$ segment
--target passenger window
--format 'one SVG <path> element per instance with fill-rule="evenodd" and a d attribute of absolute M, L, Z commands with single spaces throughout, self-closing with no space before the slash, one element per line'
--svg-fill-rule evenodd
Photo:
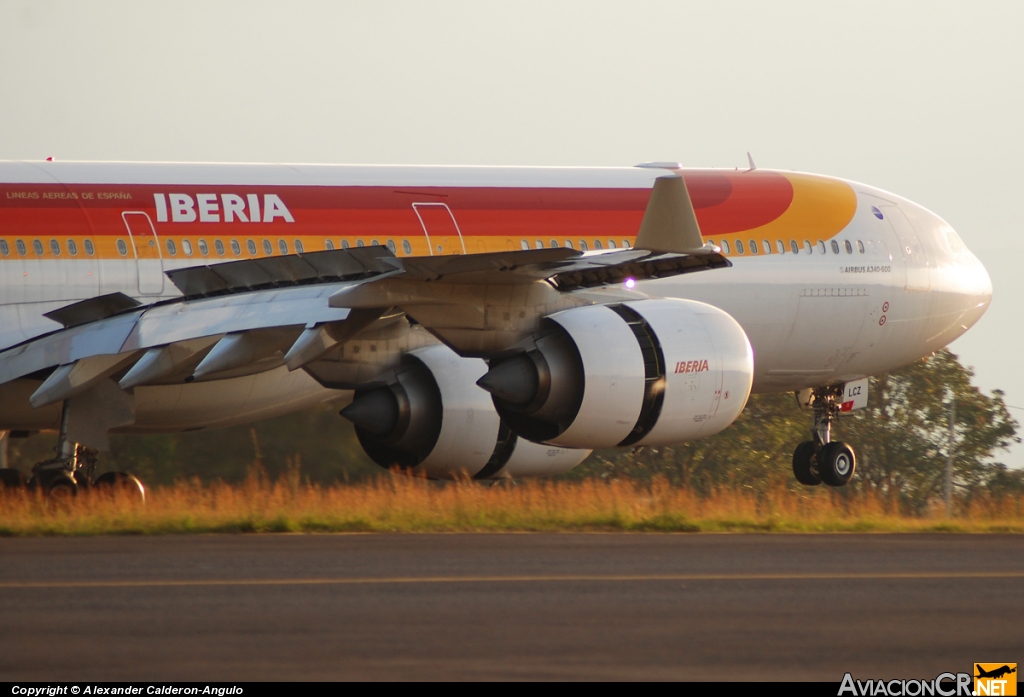
<path fill-rule="evenodd" d="M 834 254 L 838 254 L 839 252 L 839 246 L 837 241 L 836 240 L 832 240 L 830 245 L 832 250 Z"/>
<path fill-rule="evenodd" d="M 331 251 L 335 249 L 335 247 L 333 241 L 329 239 L 328 239 L 324 241 L 326 251 Z"/>
<path fill-rule="evenodd" d="M 749 240 L 749 250 L 751 254 L 755 255 L 759 253 L 759 249 L 755 240 Z"/>
<path fill-rule="evenodd" d="M 629 249 L 631 245 L 630 244 L 629 240 L 623 240 L 622 245 L 623 249 Z"/>
<path fill-rule="evenodd" d="M 377 239 L 373 239 L 371 242 L 371 246 L 375 246 L 373 247 L 380 246 L 380 245 L 379 241 Z"/>
<path fill-rule="evenodd" d="M 785 244 L 780 240 L 776 240 L 776 249 L 778 254 L 784 254 L 786 250 Z"/>
<path fill-rule="evenodd" d="M 92 240 L 86 239 L 83 244 L 85 251 L 88 256 L 93 256 L 95 251 L 94 246 Z M 19 250 L 22 254 L 24 253 L 20 248 Z"/>
<path fill-rule="evenodd" d="M 365 247 L 365 242 L 361 239 L 357 239 L 356 244 L 357 248 L 361 248 Z"/>
<path fill-rule="evenodd" d="M 865 246 L 863 242 L 864 241 L 858 240 L 857 242 L 859 253 L 863 254 L 864 252 L 865 254 Z"/>
<path fill-rule="evenodd" d="M 799 252 L 799 247 L 796 241 L 794 240 L 790 240 L 790 249 L 793 254 L 798 254 Z"/>
<path fill-rule="evenodd" d="M 848 239 L 844 241 L 846 251 L 849 255 L 853 253 L 853 248 L 851 243 Z"/>
<path fill-rule="evenodd" d="M 803 245 L 804 249 L 807 254 L 812 254 L 813 250 L 813 248 L 809 240 L 804 240 Z"/>
<path fill-rule="evenodd" d="M 393 240 L 389 239 L 386 243 L 387 248 L 393 253 L 391 254 L 396 254 L 397 250 L 397 248 Z"/>
<path fill-rule="evenodd" d="M 538 239 L 536 239 L 534 245 L 536 249 L 542 249 L 544 248 L 544 244 L 542 240 Z"/>
<path fill-rule="evenodd" d="M 170 256 L 175 256 L 177 252 L 175 242 L 171 239 L 166 239 L 166 247 L 168 252 Z"/>
<path fill-rule="evenodd" d="M 127 248 L 126 244 L 123 239 L 118 239 L 116 242 L 116 246 L 118 253 L 122 256 L 127 256 Z M 38 242 L 36 240 L 36 245 Z"/>
<path fill-rule="evenodd" d="M 296 253 L 301 254 L 305 251 L 302 243 L 300 239 L 294 239 L 294 248 Z"/>
<path fill-rule="evenodd" d="M 237 240 L 233 239 L 230 242 L 230 247 L 232 252 L 235 256 L 239 256 L 241 253 L 241 249 L 239 244 Z"/>
<path fill-rule="evenodd" d="M 527 240 L 523 239 L 522 241 L 521 239 L 521 248 L 522 250 L 526 250 L 530 249 L 530 246 Z"/>
<path fill-rule="evenodd" d="M 289 252 L 287 243 L 284 239 L 279 239 L 278 246 L 279 250 L 282 255 L 287 255 Z"/>
<path fill-rule="evenodd" d="M 4 256 L 8 256 L 10 252 L 9 246 L 6 240 L 0 240 L 0 255 Z"/>
<path fill-rule="evenodd" d="M 54 256 L 59 256 L 61 252 L 60 244 L 55 239 L 51 239 L 49 244 L 51 252 Z"/>
<path fill-rule="evenodd" d="M 26 246 L 22 239 L 18 239 L 16 242 L 16 248 L 20 256 L 26 256 L 27 252 Z"/>
<path fill-rule="evenodd" d="M 265 238 L 262 243 L 263 249 L 265 254 L 269 256 L 273 254 L 273 249 L 272 245 L 270 241 Z"/>
<path fill-rule="evenodd" d="M 190 256 L 194 253 L 190 242 L 186 239 L 182 241 L 182 249 L 186 256 Z"/>
<path fill-rule="evenodd" d="M 574 245 L 570 239 L 566 239 L 565 242 L 565 247 L 569 249 L 574 249 Z"/>
<path fill-rule="evenodd" d="M 558 244 L 557 240 L 551 239 L 549 242 L 549 246 L 552 248 L 557 248 Z"/>
<path fill-rule="evenodd" d="M 72 239 L 68 239 L 66 244 L 68 251 L 71 256 L 78 256 L 78 250 L 76 242 Z"/>
<path fill-rule="evenodd" d="M 586 241 L 581 239 L 580 242 L 580 251 L 585 252 L 589 251 L 589 248 L 586 242 Z"/>
<path fill-rule="evenodd" d="M 44 251 L 43 246 L 40 240 L 36 239 L 32 242 L 34 252 L 38 256 L 42 256 Z M 120 241 L 120 245 L 124 245 L 124 241 Z M 125 254 L 126 252 L 121 253 Z"/>
<path fill-rule="evenodd" d="M 819 240 L 817 244 L 819 251 L 821 254 L 825 254 L 827 250 L 826 251 L 826 246 L 824 241 Z"/>
<path fill-rule="evenodd" d="M 735 245 L 736 249 L 736 253 L 739 255 L 743 255 L 745 252 L 743 242 L 742 240 L 737 240 Z"/>
<path fill-rule="evenodd" d="M 597 250 L 601 250 L 603 249 L 601 241 L 597 239 L 595 239 L 594 245 L 594 249 Z"/>
<path fill-rule="evenodd" d="M 727 240 L 723 240 L 721 244 L 721 247 L 725 254 L 731 254 L 731 250 L 729 241 Z"/>
<path fill-rule="evenodd" d="M 402 243 L 403 252 L 407 255 L 412 255 L 412 250 L 410 242 L 406 238 Z"/>
<path fill-rule="evenodd" d="M 255 256 L 257 253 L 257 247 L 255 242 L 250 238 L 246 243 L 247 249 L 250 255 Z"/>
<path fill-rule="evenodd" d="M 225 252 L 225 248 L 223 243 L 220 239 L 216 239 L 214 244 L 217 255 L 223 256 Z"/>
<path fill-rule="evenodd" d="M 615 240 L 609 238 L 608 243 L 608 248 L 611 249 L 617 249 Z"/>
<path fill-rule="evenodd" d="M 342 249 L 346 250 L 350 249 L 350 245 L 348 241 L 347 240 L 343 240 L 341 241 Z"/>
<path fill-rule="evenodd" d="M 205 240 L 200 239 L 197 244 L 199 253 L 205 256 L 209 254 L 209 249 L 207 244 Z"/>
<path fill-rule="evenodd" d="M 772 254 L 771 246 L 768 240 L 762 240 L 762 249 L 765 254 Z"/>

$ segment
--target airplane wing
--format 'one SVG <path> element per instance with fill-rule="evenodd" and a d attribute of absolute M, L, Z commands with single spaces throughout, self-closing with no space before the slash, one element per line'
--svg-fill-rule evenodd
<path fill-rule="evenodd" d="M 485 355 L 507 349 L 535 330 L 543 315 L 562 308 L 596 302 L 586 293 L 630 280 L 653 279 L 731 266 L 717 248 L 703 245 L 698 231 L 651 209 L 654 204 L 686 190 L 679 176 L 659 179 L 634 248 L 586 254 L 565 247 L 440 257 L 396 258 L 385 246 L 336 250 L 197 266 L 166 273 L 183 296 L 145 306 L 119 293 L 75 303 L 47 314 L 65 327 L 0 352 L 0 385 L 24 377 L 42 381 L 29 400 L 35 409 L 83 395 L 100 386 L 108 393 L 115 383 L 124 392 L 139 386 L 227 378 L 287 366 L 291 370 L 305 368 L 318 380 L 315 363 L 364 330 L 406 315 L 463 355 Z M 615 290 L 605 300 L 638 298 L 636 291 Z M 666 243 L 665 227 L 675 226 L 674 245 Z"/>

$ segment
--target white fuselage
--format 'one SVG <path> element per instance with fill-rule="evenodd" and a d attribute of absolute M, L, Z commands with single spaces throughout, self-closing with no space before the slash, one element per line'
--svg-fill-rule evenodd
<path fill-rule="evenodd" d="M 399 257 L 409 236 L 413 255 L 483 251 L 586 242 L 587 226 L 562 213 L 556 224 L 536 212 L 508 209 L 516 229 L 486 228 L 481 210 L 463 212 L 451 198 L 427 190 L 402 213 L 419 227 L 410 233 L 391 222 L 377 230 L 334 234 L 322 227 L 295 232 L 308 214 L 285 193 L 279 195 L 293 219 L 252 220 L 227 232 L 225 197 L 204 199 L 202 190 L 234 186 L 243 212 L 248 190 L 295 187 L 357 186 L 359 182 L 403 196 L 406 188 L 457 187 L 591 191 L 611 186 L 616 191 L 647 190 L 658 173 L 647 170 L 531 170 L 523 168 L 342 168 L 280 178 L 280 168 L 196 166 L 69 165 L 69 170 L 0 162 L 0 205 L 19 206 L 36 183 L 73 192 L 100 184 L 108 191 L 136 187 L 133 199 L 105 199 L 108 213 L 125 226 L 120 234 L 102 230 L 99 214 L 86 211 L 80 225 L 70 218 L 48 219 L 39 200 L 0 221 L 0 351 L 60 328 L 43 314 L 78 301 L 120 291 L 147 304 L 181 296 L 163 275 L 165 271 L 245 257 L 269 244 L 271 254 L 328 248 L 393 240 Z M 694 299 L 719 307 L 738 320 L 753 346 L 755 363 L 754 392 L 779 392 L 844 382 L 893 370 L 946 346 L 979 319 L 989 304 L 992 286 L 984 268 L 943 220 L 909 201 L 861 184 L 826 180 L 852 191 L 851 217 L 832 229 L 815 233 L 812 210 L 789 229 L 777 222 L 704 231 L 704 238 L 722 246 L 733 267 L 638 283 L 635 290 L 651 296 Z M 350 392 L 324 388 L 302 370 L 277 369 L 214 381 L 135 388 L 136 421 L 127 431 L 153 432 L 225 426 L 290 412 L 327 401 L 350 399 Z M 40 381 L 22 379 L 0 387 L 0 430 L 53 428 L 59 420 L 59 405 L 32 410 L 26 400 Z M 205 228 L 198 215 L 176 227 L 164 193 L 176 188 L 190 193 L 199 213 L 218 216 Z M 632 243 L 636 234 L 631 211 L 613 211 L 624 230 L 600 238 Z M 455 223 L 448 238 L 438 226 L 427 216 L 442 213 Z M 153 227 L 150 243 L 134 229 L 141 220 Z M 787 175 L 796 188 L 811 175 Z M 91 235 L 95 254 L 85 255 L 84 246 Z M 69 253 L 69 241 L 76 240 L 76 255 Z M 159 192 L 138 194 L 144 185 Z"/>

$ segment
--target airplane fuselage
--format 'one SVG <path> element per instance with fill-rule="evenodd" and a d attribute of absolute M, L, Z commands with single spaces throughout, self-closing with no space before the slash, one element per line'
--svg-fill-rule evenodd
<path fill-rule="evenodd" d="M 558 247 L 594 252 L 633 245 L 655 178 L 667 172 L 656 168 L 540 168 L 239 165 L 0 162 L 0 351 L 61 327 L 43 314 L 80 300 L 120 291 L 147 304 L 181 296 L 163 273 L 176 269 L 229 261 L 374 245 L 387 246 L 398 258 Z M 914 203 L 868 186 L 832 178 L 787 172 L 683 169 L 683 174 L 704 239 L 721 247 L 733 267 L 638 283 L 634 290 L 651 296 L 695 299 L 720 308 L 738 320 L 754 348 L 754 392 L 776 392 L 844 382 L 892 370 L 948 345 L 983 315 L 992 294 L 986 271 L 947 223 Z M 137 387 L 135 431 L 175 430 L 240 423 L 348 397 L 346 392 L 324 388 L 303 372 L 279 369 L 208 382 Z M 58 410 L 14 408 L 35 386 L 22 380 L 3 387 L 0 429 L 49 428 L 60 418 Z"/>

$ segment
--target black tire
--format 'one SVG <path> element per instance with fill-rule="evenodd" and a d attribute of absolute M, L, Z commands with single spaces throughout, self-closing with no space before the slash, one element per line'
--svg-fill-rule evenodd
<path fill-rule="evenodd" d="M 797 446 L 793 456 L 793 469 L 794 475 L 798 482 L 807 486 L 815 486 L 820 485 L 822 481 L 815 469 L 815 443 L 812 441 L 804 441 Z"/>
<path fill-rule="evenodd" d="M 830 486 L 837 487 L 846 485 L 854 475 L 856 467 L 856 458 L 853 449 L 844 442 L 837 441 L 828 444 L 823 447 L 819 456 L 818 472 L 823 482 Z"/>
<path fill-rule="evenodd" d="M 47 479 L 44 488 L 47 498 L 55 501 L 72 499 L 77 496 L 79 487 L 76 481 L 70 476 L 63 474 Z"/>
<path fill-rule="evenodd" d="M 124 472 L 106 472 L 95 479 L 91 487 L 93 491 L 111 493 L 117 491 L 128 492 L 134 495 L 144 504 L 146 497 L 145 487 L 139 479 L 130 473 Z"/>
<path fill-rule="evenodd" d="M 0 468 L 0 489 L 25 489 L 27 486 L 27 481 L 24 475 L 18 470 L 11 468 Z"/>

